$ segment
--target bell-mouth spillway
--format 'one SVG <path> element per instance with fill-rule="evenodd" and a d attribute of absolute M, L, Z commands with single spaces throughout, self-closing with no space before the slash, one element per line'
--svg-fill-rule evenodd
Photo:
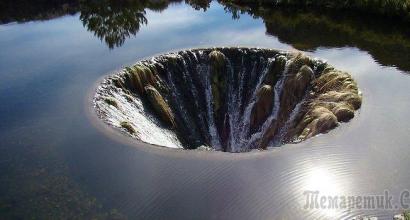
<path fill-rule="evenodd" d="M 338 126 L 342 122 L 347 122 L 355 116 L 355 110 L 360 108 L 362 100 L 357 84 L 348 73 L 338 70 L 320 59 L 311 58 L 300 52 L 289 52 L 270 49 L 226 47 L 228 48 L 217 48 L 193 49 L 159 55 L 137 63 L 105 78 L 98 86 L 93 97 L 93 106 L 99 119 L 125 135 L 149 144 L 173 148 L 211 150 L 231 152 L 245 152 L 255 149 L 264 149 L 288 143 L 296 143 L 321 133 L 325 133 Z"/>

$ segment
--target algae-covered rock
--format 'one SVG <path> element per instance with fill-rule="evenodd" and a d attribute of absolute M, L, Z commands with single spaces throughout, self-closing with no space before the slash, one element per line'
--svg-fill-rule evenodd
<path fill-rule="evenodd" d="M 281 55 L 279 56 L 277 56 L 273 62 L 273 63 L 264 81 L 264 83 L 269 85 L 274 86 L 274 85 L 284 70 L 286 65 L 287 59 L 285 56 Z"/>
<path fill-rule="evenodd" d="M 320 93 L 325 93 L 329 91 L 346 91 L 357 92 L 358 90 L 357 84 L 354 81 L 348 73 L 343 72 L 331 69 L 325 69 L 326 72 L 323 74 L 314 82 L 315 86 L 315 90 Z"/>
<path fill-rule="evenodd" d="M 134 102 L 135 97 L 133 97 L 133 96 L 128 94 L 124 94 L 125 99 L 129 102 Z"/>
<path fill-rule="evenodd" d="M 225 55 L 221 52 L 217 50 L 215 50 L 209 53 L 209 60 L 211 64 L 214 68 L 220 68 L 225 66 L 226 64 L 226 59 Z"/>
<path fill-rule="evenodd" d="M 312 59 L 301 53 L 292 53 L 268 49 L 250 48 L 211 48 L 207 49 L 195 49 L 162 55 L 143 61 L 105 80 L 96 97 L 97 115 L 117 128 L 124 118 L 134 123 L 121 123 L 121 127 L 138 139 L 137 134 L 148 140 L 144 135 L 154 134 L 167 141 L 167 146 L 182 146 L 188 149 L 197 148 L 201 150 L 213 149 L 234 152 L 241 152 L 259 148 L 265 149 L 272 143 L 276 145 L 283 143 L 303 140 L 325 132 L 355 117 L 355 110 L 361 107 L 362 99 L 357 84 L 349 74 L 334 68 L 325 62 L 318 59 Z M 140 120 L 142 117 L 149 117 L 149 121 Z M 146 129 L 147 133 L 135 129 Z"/>
<path fill-rule="evenodd" d="M 352 106 L 348 104 L 344 103 L 339 103 L 341 104 L 337 104 L 332 110 L 332 113 L 336 116 L 339 122 L 346 122 L 353 118 L 354 116 L 354 110 Z"/>
<path fill-rule="evenodd" d="M 296 80 L 301 81 L 309 81 L 314 78 L 314 73 L 312 69 L 308 66 L 307 65 L 303 65 L 299 70 L 296 76 Z"/>
<path fill-rule="evenodd" d="M 306 114 L 300 126 L 304 128 L 300 135 L 299 134 L 299 139 L 302 140 L 309 138 L 318 134 L 326 132 L 333 128 L 337 126 L 337 121 L 338 123 L 336 116 L 330 111 L 326 108 L 322 107 L 317 107 Z"/>
<path fill-rule="evenodd" d="M 146 86 L 145 88 L 145 92 L 150 103 L 155 111 L 166 124 L 173 128 L 176 127 L 175 120 L 173 113 L 171 109 L 160 93 L 152 86 Z"/>
<path fill-rule="evenodd" d="M 346 122 L 354 117 L 354 110 L 360 108 L 362 102 L 362 98 L 359 93 L 358 88 L 356 83 L 348 73 L 336 70 L 332 66 L 327 66 L 322 72 L 318 78 L 313 81 L 313 89 L 311 97 L 309 98 L 305 107 L 301 112 L 304 114 L 300 119 L 295 129 L 289 133 L 294 132 L 298 138 L 302 140 L 327 131 L 338 125 L 337 122 Z"/>
<path fill-rule="evenodd" d="M 119 88 L 123 89 L 124 92 L 128 92 L 128 90 L 125 85 L 122 79 L 120 78 L 113 78 L 112 80 L 114 87 L 115 85 L 118 89 Z"/>
<path fill-rule="evenodd" d="M 310 84 L 314 76 L 313 70 L 308 66 L 307 65 L 303 65 L 292 79 L 288 81 L 290 84 L 288 87 L 292 90 L 294 94 L 297 98 L 301 98 L 305 93 L 307 88 Z"/>
<path fill-rule="evenodd" d="M 313 62 L 309 57 L 302 53 L 291 54 L 291 59 L 288 68 L 288 73 L 290 74 L 294 74 L 298 72 L 302 66 L 307 65 L 307 66 L 311 66 L 314 64 L 312 64 Z"/>
<path fill-rule="evenodd" d="M 282 92 L 281 107 L 282 117 L 287 117 L 295 106 L 295 105 L 301 101 L 311 83 L 311 81 L 314 76 L 313 72 L 311 68 L 305 65 L 303 65 L 298 71 L 293 73 L 286 76 Z"/>
<path fill-rule="evenodd" d="M 104 100 L 104 102 L 110 105 L 116 107 L 114 108 L 118 108 L 118 104 L 116 100 L 114 98 L 110 97 L 105 97 Z"/>
<path fill-rule="evenodd" d="M 257 100 L 252 110 L 251 117 L 251 123 L 250 125 L 252 130 L 254 130 L 258 128 L 266 119 L 271 113 L 274 99 L 274 95 L 273 88 L 269 85 L 264 85 L 258 90 L 257 95 Z"/>
<path fill-rule="evenodd" d="M 217 114 L 220 110 L 220 109 L 224 102 L 226 86 L 226 77 L 227 79 L 226 73 L 227 75 L 226 68 L 226 60 L 225 56 L 222 52 L 215 50 L 209 54 L 209 59 L 211 70 L 211 84 L 213 99 L 214 106 L 214 110 Z"/>
<path fill-rule="evenodd" d="M 317 98 L 317 100 L 327 102 L 345 102 L 351 105 L 355 110 L 361 107 L 362 99 L 360 95 L 356 93 L 350 92 L 345 92 L 329 91 L 329 92 L 322 94 L 320 94 Z"/>
<path fill-rule="evenodd" d="M 157 81 L 157 79 L 155 75 L 150 68 L 146 66 L 141 64 L 134 65 L 136 66 L 126 68 L 127 73 L 129 74 L 133 84 L 135 88 L 141 96 L 143 94 L 144 90 L 145 87 L 149 85 L 155 85 Z"/>
<path fill-rule="evenodd" d="M 311 82 L 314 77 L 314 71 L 308 66 L 304 64 L 307 63 L 303 55 L 298 55 L 290 60 L 288 65 L 294 68 L 300 67 L 297 71 L 293 70 L 288 72 L 284 77 L 283 75 L 285 81 L 283 86 L 282 91 L 280 102 L 280 109 L 276 120 L 273 120 L 269 128 L 265 134 L 261 139 L 258 147 L 263 149 L 267 148 L 267 144 L 274 138 L 280 128 L 283 127 L 295 107 L 303 98 L 307 92 L 308 87 L 310 86 Z"/>
<path fill-rule="evenodd" d="M 122 121 L 120 124 L 122 128 L 123 128 L 129 132 L 131 134 L 135 134 L 136 132 L 134 128 L 130 123 L 126 121 Z"/>

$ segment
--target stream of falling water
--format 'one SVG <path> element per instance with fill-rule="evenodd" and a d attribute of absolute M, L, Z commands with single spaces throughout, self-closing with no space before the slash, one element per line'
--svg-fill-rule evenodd
<path fill-rule="evenodd" d="M 208 60 L 209 52 L 205 53 L 203 50 L 188 51 L 167 55 L 173 62 L 166 64 L 161 64 L 163 57 L 153 59 L 149 62 L 163 65 L 162 79 L 167 88 L 168 94 L 167 98 L 178 119 L 179 126 L 185 126 L 184 132 L 188 140 L 180 140 L 175 129 L 163 127 L 157 118 L 152 115 L 152 111 L 146 111 L 143 102 L 139 96 L 132 96 L 131 101 L 116 91 L 111 90 L 112 95 L 119 103 L 121 111 L 116 112 L 109 106 L 104 106 L 109 123 L 119 128 L 120 121 L 129 121 L 138 131 L 135 136 L 143 141 L 169 147 L 186 147 L 187 142 L 195 145 L 187 148 L 193 148 L 203 145 L 218 150 L 224 150 L 232 152 L 241 152 L 256 148 L 264 136 L 277 121 L 281 106 L 281 96 L 291 62 L 284 53 L 263 57 L 253 56 L 255 51 L 238 49 L 241 57 L 224 56 L 226 89 L 223 93 L 225 100 L 223 104 L 226 108 L 223 114 L 223 123 L 216 120 L 216 114 L 214 110 L 215 102 L 211 79 L 212 67 Z M 266 77 L 277 61 L 278 57 L 286 59 L 285 68 L 277 74 L 277 80 L 273 82 L 272 110 L 256 131 L 251 131 L 251 122 L 252 112 L 258 100 L 258 92 L 265 82 Z M 296 105 L 285 123 L 289 126 L 289 120 L 297 114 L 301 105 Z M 282 140 L 287 128 L 277 128 L 279 132 L 274 135 Z M 270 141 L 269 145 L 278 143 Z M 226 132 L 224 138 L 221 132 Z"/>
<path fill-rule="evenodd" d="M 252 134 L 250 138 L 246 141 L 246 149 L 250 149 L 256 142 L 262 138 L 262 137 L 267 131 L 271 125 L 273 120 L 277 120 L 278 113 L 280 109 L 280 101 L 282 90 L 288 70 L 290 62 L 291 61 L 287 61 L 284 69 L 279 79 L 276 83 L 274 87 L 274 104 L 272 108 L 272 112 L 270 116 L 268 118 L 263 124 L 259 132 Z"/>

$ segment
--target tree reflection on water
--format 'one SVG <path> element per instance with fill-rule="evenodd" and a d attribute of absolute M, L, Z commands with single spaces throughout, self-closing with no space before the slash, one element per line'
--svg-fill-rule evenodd
<path fill-rule="evenodd" d="M 353 46 L 369 52 L 377 61 L 386 66 L 394 66 L 405 71 L 410 71 L 410 56 L 410 33 L 406 24 L 384 18 L 344 12 L 340 13 L 327 9 L 323 11 L 299 9 L 289 9 L 278 7 L 263 7 L 252 5 L 235 5 L 223 0 L 218 0 L 219 4 L 223 5 L 226 12 L 234 19 L 240 19 L 241 14 L 247 14 L 256 19 L 262 19 L 265 24 L 267 34 L 275 36 L 281 41 L 301 50 L 314 50 L 320 47 L 338 47 Z M 50 19 L 63 15 L 79 13 L 80 19 L 87 30 L 93 33 L 111 49 L 122 46 L 127 39 L 136 35 L 142 26 L 150 24 L 145 14 L 147 9 L 158 12 L 166 10 L 171 3 L 180 3 L 184 2 L 197 10 L 206 11 L 210 6 L 211 0 L 56 0 L 35 0 L 31 1 L 23 0 L 5 0 L 0 2 L 0 23 L 21 22 Z"/>

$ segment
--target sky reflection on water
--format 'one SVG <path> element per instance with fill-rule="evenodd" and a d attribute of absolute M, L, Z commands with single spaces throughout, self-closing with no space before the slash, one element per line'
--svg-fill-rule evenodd
<path fill-rule="evenodd" d="M 410 131 L 407 118 L 410 102 L 408 91 L 410 77 L 403 62 L 409 56 L 407 47 L 398 49 L 402 56 L 383 63 L 383 59 L 375 59 L 374 54 L 352 46 L 352 42 L 346 42 L 347 47 L 332 47 L 328 45 L 310 48 L 308 53 L 327 60 L 337 68 L 351 72 L 363 93 L 363 106 L 353 121 L 330 132 L 297 145 L 289 145 L 269 151 L 245 154 L 201 153 L 190 151 L 172 151 L 143 147 L 129 147 L 106 136 L 90 124 L 85 105 L 89 90 L 98 79 L 110 72 L 148 56 L 184 48 L 214 46 L 255 46 L 293 50 L 292 42 L 282 43 L 277 36 L 268 34 L 264 21 L 244 14 L 237 20 L 232 20 L 232 14 L 226 13 L 221 5 L 214 2 L 206 12 L 195 10 L 184 4 L 172 4 L 162 12 L 147 10 L 146 17 L 148 24 L 141 26 L 137 34 L 125 39 L 121 46 L 112 49 L 84 27 L 79 13 L 51 20 L 0 26 L 0 108 L 0 187 L 0 208 L 5 218 L 37 215 L 39 218 L 69 216 L 95 216 L 115 210 L 131 218 L 166 218 L 187 219 L 195 215 L 200 219 L 260 219 L 313 217 L 317 218 L 350 217 L 364 213 L 389 217 L 398 210 L 305 210 L 300 206 L 304 203 L 303 190 L 319 190 L 327 194 L 359 195 L 381 193 L 386 189 L 396 196 L 404 188 L 410 188 L 408 168 L 410 156 L 408 138 Z M 82 207 L 80 213 L 62 209 L 69 206 Z M 61 208 L 54 212 L 54 204 L 59 204 Z M 67 204 L 67 199 L 73 199 L 72 204 Z M 45 197 L 52 198 L 53 202 L 47 201 Z M 385 57 L 391 57 L 386 51 Z"/>

